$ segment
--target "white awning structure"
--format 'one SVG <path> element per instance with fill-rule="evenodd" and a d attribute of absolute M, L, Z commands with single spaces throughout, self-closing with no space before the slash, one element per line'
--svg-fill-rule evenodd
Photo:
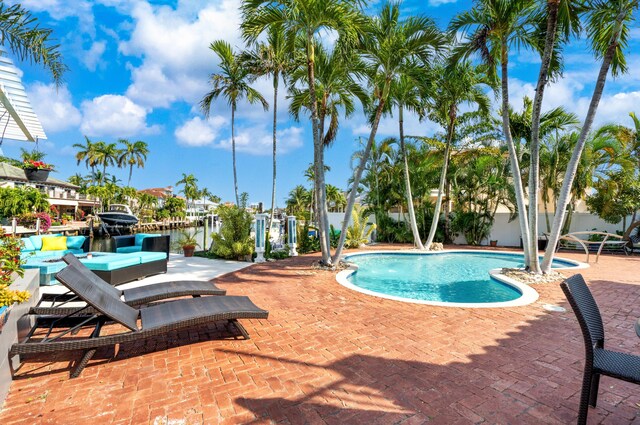
<path fill-rule="evenodd" d="M 35 141 L 38 139 L 46 139 L 46 135 L 38 118 L 32 108 L 20 78 L 21 72 L 13 63 L 4 50 L 0 49 L 0 142 L 5 139 L 9 139 L 23 141 Z"/>

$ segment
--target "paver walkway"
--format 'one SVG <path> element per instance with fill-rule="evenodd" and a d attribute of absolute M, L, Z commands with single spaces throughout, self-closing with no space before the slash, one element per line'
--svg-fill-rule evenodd
<path fill-rule="evenodd" d="M 331 424 L 440 424 L 495 423 L 508 424 L 572 423 L 576 420 L 583 361 L 583 344 L 576 321 L 557 284 L 537 285 L 541 298 L 531 306 L 496 309 L 469 309 L 436 307 L 385 300 L 351 291 L 335 283 L 335 274 L 308 267 L 318 256 L 305 256 L 278 262 L 254 265 L 215 280 L 231 294 L 245 294 L 271 314 L 268 320 L 243 321 L 252 340 L 209 340 L 213 336 L 226 335 L 224 327 L 213 326 L 171 334 L 170 338 L 122 345 L 114 358 L 109 350 L 100 351 L 78 379 L 68 380 L 68 366 L 79 354 L 60 354 L 53 359 L 40 357 L 30 358 L 19 372 L 0 416 L 0 424 L 230 424 L 234 423 Z M 584 272 L 603 313 L 610 348 L 640 354 L 640 341 L 632 327 L 640 312 L 640 257 L 606 256 Z M 589 412 L 589 423 L 640 423 L 640 387 L 603 377 L 598 408 Z M 546 303 L 561 304 L 569 309 L 566 313 L 549 313 L 541 307 Z M 584 255 L 562 255 L 582 261 Z"/>

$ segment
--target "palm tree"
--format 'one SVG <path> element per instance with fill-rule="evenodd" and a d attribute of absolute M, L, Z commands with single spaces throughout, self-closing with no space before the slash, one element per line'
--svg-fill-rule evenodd
<path fill-rule="evenodd" d="M 148 146 L 146 142 L 140 140 L 132 143 L 125 139 L 120 139 L 119 142 L 123 145 L 123 149 L 120 151 L 120 155 L 118 156 L 117 161 L 119 167 L 129 166 L 129 173 L 127 186 L 130 186 L 133 166 L 135 165 L 139 168 L 144 168 L 145 162 L 149 153 Z"/>
<path fill-rule="evenodd" d="M 320 123 L 318 113 L 318 99 L 316 91 L 316 59 L 315 55 L 316 43 L 315 38 L 321 30 L 335 30 L 346 47 L 355 43 L 364 23 L 364 18 L 359 9 L 360 0 L 325 0 L 321 1 L 299 0 L 245 0 L 242 7 L 243 19 L 241 26 L 246 41 L 254 42 L 267 28 L 274 26 L 282 26 L 288 46 L 292 50 L 299 46 L 304 47 L 304 55 L 307 66 L 310 111 L 314 146 L 315 189 L 319 207 L 319 223 L 320 241 L 322 256 L 321 263 L 328 266 L 332 264 L 328 239 L 325 183 L 324 178 L 324 144 L 320 130 Z"/>
<path fill-rule="evenodd" d="M 268 107 L 268 104 L 261 94 L 256 90 L 249 86 L 250 69 L 243 64 L 238 55 L 235 54 L 230 44 L 222 40 L 218 40 L 211 43 L 210 48 L 218 57 L 220 62 L 221 73 L 210 75 L 210 83 L 214 88 L 204 96 L 200 103 L 201 108 L 207 118 L 209 117 L 213 100 L 221 96 L 225 97 L 231 109 L 231 129 L 233 169 L 234 185 L 236 204 L 240 206 L 237 178 L 235 138 L 235 114 L 239 100 L 245 99 L 251 104 L 260 102 L 266 111 Z"/>
<path fill-rule="evenodd" d="M 454 137 L 460 106 L 465 104 L 476 105 L 481 114 L 488 115 L 491 101 L 483 91 L 483 85 L 489 86 L 493 85 L 482 68 L 471 65 L 470 61 L 466 61 L 454 62 L 447 66 L 436 68 L 434 72 L 437 90 L 431 106 L 431 118 L 435 121 L 442 124 L 446 129 L 446 144 L 436 203 L 429 233 L 425 246 L 430 247 L 433 242 L 438 224 L 444 191 L 451 146 Z"/>
<path fill-rule="evenodd" d="M 27 61 L 43 65 L 51 74 L 56 85 L 61 86 L 63 73 L 68 69 L 63 63 L 59 49 L 59 45 L 51 43 L 52 30 L 40 27 L 37 19 L 20 4 L 7 6 L 3 1 L 0 5 L 0 44 L 7 47 L 22 61 Z"/>
<path fill-rule="evenodd" d="M 401 20 L 399 4 L 394 3 L 386 3 L 376 17 L 369 19 L 365 35 L 361 39 L 362 55 L 368 66 L 367 74 L 371 85 L 372 93 L 375 103 L 375 112 L 371 120 L 371 132 L 359 165 L 355 173 L 353 185 L 349 195 L 339 243 L 334 256 L 333 262 L 339 261 L 344 244 L 347 229 L 357 194 L 357 189 L 376 135 L 381 116 L 386 107 L 388 100 L 392 82 L 405 72 L 408 66 L 416 62 L 427 68 L 435 53 L 439 52 L 445 45 L 445 40 L 433 21 L 425 16 L 414 16 Z"/>
<path fill-rule="evenodd" d="M 305 212 L 309 207 L 311 199 L 311 192 L 301 185 L 298 185 L 291 190 L 288 197 L 286 201 L 287 208 L 287 212 L 290 214 L 299 216 L 304 215 Z"/>
<path fill-rule="evenodd" d="M 96 158 L 96 150 L 97 144 L 102 142 L 93 142 L 85 135 L 85 144 L 79 143 L 72 144 L 74 148 L 78 149 L 78 150 L 75 156 L 77 161 L 78 166 L 79 164 L 84 161 L 87 168 L 90 168 L 92 173 L 95 171 L 95 166 L 97 165 Z"/>
<path fill-rule="evenodd" d="M 192 174 L 182 173 L 182 178 L 175 184 L 184 186 L 181 192 L 185 195 L 186 201 L 186 207 L 188 211 L 189 205 L 189 200 L 197 198 L 198 194 L 197 181 L 199 180 Z"/>
<path fill-rule="evenodd" d="M 94 149 L 93 159 L 96 165 L 102 165 L 103 169 L 102 172 L 102 176 L 99 181 L 99 185 L 102 185 L 106 176 L 106 171 L 107 167 L 115 165 L 121 151 L 117 147 L 117 143 L 107 143 L 100 141 L 95 143 L 93 147 Z"/>
<path fill-rule="evenodd" d="M 518 157 L 510 129 L 508 72 L 509 64 L 509 55 L 511 47 L 535 46 L 537 41 L 532 30 L 532 18 L 536 5 L 535 0 L 479 0 L 471 10 L 460 14 L 453 19 L 450 24 L 450 32 L 454 34 L 460 31 L 472 30 L 468 40 L 460 44 L 456 49 L 453 57 L 454 61 L 460 58 L 476 53 L 480 55 L 491 77 L 497 75 L 497 64 L 500 64 L 502 108 L 502 129 L 509 152 L 515 192 L 518 210 L 518 216 L 524 249 L 525 264 L 530 264 L 529 251 L 529 229 L 527 213 Z"/>
<path fill-rule="evenodd" d="M 252 74 L 258 76 L 271 75 L 273 79 L 273 112 L 272 135 L 273 140 L 272 145 L 272 187 L 270 223 L 273 221 L 275 212 L 276 185 L 277 165 L 277 102 L 280 77 L 282 77 L 286 83 L 288 74 L 292 64 L 292 58 L 290 52 L 287 48 L 285 41 L 284 32 L 281 26 L 272 26 L 267 29 L 266 42 L 259 43 L 255 46 L 254 51 L 247 52 L 243 59 L 251 69 Z"/>
<path fill-rule="evenodd" d="M 407 74 L 403 74 L 397 79 L 392 81 L 390 93 L 390 105 L 395 105 L 398 109 L 400 152 L 403 160 L 404 170 L 405 193 L 407 200 L 407 205 L 411 230 L 413 235 L 414 243 L 420 250 L 424 250 L 424 246 L 421 240 L 417 224 L 411 187 L 411 183 L 409 169 L 409 165 L 405 143 L 404 126 L 404 109 L 421 113 L 424 105 L 421 99 L 421 91 L 424 91 L 425 83 Z"/>
<path fill-rule="evenodd" d="M 563 184 L 558 201 L 558 207 L 555 213 L 551 234 L 541 267 L 542 272 L 546 273 L 550 271 L 556 245 L 559 239 L 566 210 L 570 200 L 570 193 L 585 143 L 592 126 L 610 69 L 614 77 L 627 71 L 627 67 L 624 52 L 628 45 L 629 25 L 633 18 L 633 14 L 639 4 L 638 0 L 595 0 L 590 3 L 591 8 L 587 33 L 591 43 L 591 47 L 596 58 L 601 58 L 602 62 L 590 104 L 578 141 L 575 146 L 563 180 Z"/>
<path fill-rule="evenodd" d="M 614 140 L 622 147 L 625 155 L 631 159 L 635 159 L 635 173 L 640 172 L 640 120 L 634 112 L 630 112 L 629 115 L 633 122 L 633 128 L 618 124 L 612 124 L 604 125 L 597 130 L 595 133 L 609 139 Z"/>

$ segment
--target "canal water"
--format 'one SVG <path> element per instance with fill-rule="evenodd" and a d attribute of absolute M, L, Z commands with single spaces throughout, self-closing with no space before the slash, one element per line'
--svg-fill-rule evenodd
<path fill-rule="evenodd" d="M 209 229 L 205 242 L 204 233 L 204 226 L 182 229 L 174 229 L 155 231 L 150 231 L 145 233 L 162 234 L 164 235 L 169 234 L 172 245 L 180 236 L 181 232 L 185 231 L 190 233 L 197 232 L 196 237 L 198 245 L 197 250 L 201 250 L 205 249 L 205 244 L 207 249 L 211 244 L 211 235 L 212 231 Z M 95 236 L 93 243 L 92 251 L 112 251 L 114 246 L 109 237 L 99 236 Z M 170 247 L 171 252 L 180 253 L 182 248 L 172 246 Z"/>

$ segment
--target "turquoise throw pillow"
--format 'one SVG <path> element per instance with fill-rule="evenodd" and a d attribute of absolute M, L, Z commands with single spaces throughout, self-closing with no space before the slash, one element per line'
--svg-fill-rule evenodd
<path fill-rule="evenodd" d="M 62 236 L 62 234 L 52 234 L 50 235 L 37 235 L 29 236 L 29 240 L 32 242 L 34 249 L 38 251 L 42 249 L 42 238 L 45 237 L 55 237 Z"/>
<path fill-rule="evenodd" d="M 82 249 L 82 247 L 84 243 L 86 238 L 83 236 L 70 236 L 68 237 L 67 238 L 67 248 L 70 249 Z"/>
<path fill-rule="evenodd" d="M 21 250 L 21 251 L 25 252 L 29 252 L 34 251 L 36 250 L 32 242 L 29 238 L 21 238 L 21 240 L 24 244 L 24 245 Z"/>
<path fill-rule="evenodd" d="M 140 246 L 142 245 L 142 241 L 147 237 L 157 237 L 161 235 L 155 234 L 145 234 L 141 233 L 135 235 L 135 245 Z"/>

